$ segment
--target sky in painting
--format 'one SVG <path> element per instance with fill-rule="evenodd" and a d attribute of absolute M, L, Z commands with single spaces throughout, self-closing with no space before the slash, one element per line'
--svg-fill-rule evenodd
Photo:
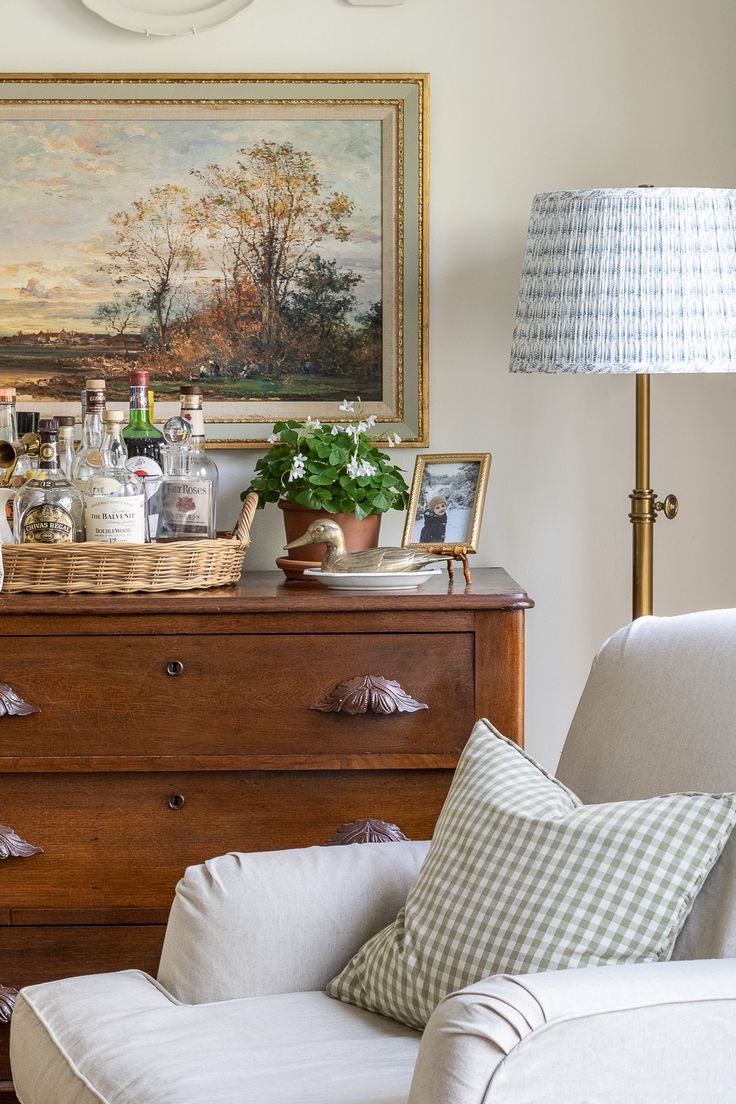
<path fill-rule="evenodd" d="M 3 179 L 0 191 L 0 333 L 33 332 L 42 329 L 98 329 L 92 319 L 97 306 L 112 299 L 112 278 L 100 270 L 114 241 L 109 215 L 129 208 L 132 201 L 145 196 L 151 187 L 168 183 L 186 184 L 196 196 L 198 184 L 190 172 L 213 163 L 232 165 L 240 150 L 264 139 L 292 143 L 296 149 L 310 153 L 327 188 L 347 193 L 355 204 L 348 242 L 324 241 L 318 248 L 322 256 L 336 259 L 340 267 L 358 272 L 363 278 L 355 291 L 362 306 L 381 298 L 381 178 L 380 123 L 372 120 L 173 120 L 117 119 L 113 121 L 0 120 Z M 198 276 L 215 278 L 215 268 Z"/>

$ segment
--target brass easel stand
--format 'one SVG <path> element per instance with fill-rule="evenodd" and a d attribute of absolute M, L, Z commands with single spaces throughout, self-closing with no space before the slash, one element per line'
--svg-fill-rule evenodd
<path fill-rule="evenodd" d="M 423 549 L 432 554 L 435 554 L 446 558 L 448 574 L 450 580 L 454 579 L 454 561 L 462 562 L 463 566 L 463 573 L 466 584 L 470 585 L 472 581 L 472 574 L 468 558 L 470 552 L 466 544 L 449 545 L 444 544 L 434 546 L 426 545 L 422 545 Z"/>

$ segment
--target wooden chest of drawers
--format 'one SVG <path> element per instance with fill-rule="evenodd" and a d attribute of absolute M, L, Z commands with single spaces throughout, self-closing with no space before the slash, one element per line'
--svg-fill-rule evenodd
<path fill-rule="evenodd" d="M 366 815 L 395 822 L 413 839 L 430 836 L 458 755 L 476 717 L 485 714 L 509 737 L 521 743 L 523 720 L 523 623 L 531 599 L 500 569 L 476 570 L 472 587 L 440 577 L 417 592 L 402 595 L 346 594 L 301 584 L 285 584 L 277 573 L 250 573 L 239 586 L 219 591 L 130 596 L 17 596 L 0 599 L 0 681 L 39 711 L 22 715 L 0 687 L 0 821 L 43 852 L 0 862 L 0 984 L 13 987 L 80 973 L 139 967 L 155 973 L 168 909 L 176 883 L 186 866 L 226 851 L 282 848 L 324 843 L 340 824 Z M 6 1027 L 0 1027 L 0 1089 L 10 1090 Z"/>

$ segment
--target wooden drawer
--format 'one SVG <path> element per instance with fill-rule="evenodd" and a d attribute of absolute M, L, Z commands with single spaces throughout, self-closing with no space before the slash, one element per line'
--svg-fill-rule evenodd
<path fill-rule="evenodd" d="M 158 966 L 165 928 L 161 925 L 137 925 L 119 926 L 0 927 L 0 962 L 2 966 L 2 982 L 16 988 L 65 977 L 135 968 L 141 969 L 155 976 Z M 10 1080 L 9 1049 L 9 1025 L 0 1025 L 0 1081 Z"/>
<path fill-rule="evenodd" d="M 319 765 L 351 765 L 338 758 L 370 752 L 375 755 L 445 755 L 443 766 L 451 766 L 475 719 L 474 670 L 474 638 L 472 633 L 392 633 L 163 636 L 9 637 L 2 640 L 1 679 L 42 712 L 2 719 L 2 757 L 145 756 L 255 756 L 247 765 L 265 769 L 278 765 L 279 757 L 320 755 Z M 412 712 L 357 716 L 313 710 L 338 681 L 367 674 L 396 680 L 407 694 L 428 708 Z"/>
<path fill-rule="evenodd" d="M 253 772 L 122 774 L 21 774 L 0 776 L 1 817 L 27 841 L 43 848 L 45 853 L 3 862 L 0 883 L 0 909 L 133 907 L 159 908 L 168 906 L 185 867 L 231 850 L 252 851 L 324 844 L 339 825 L 363 815 L 396 822 L 411 839 L 429 838 L 450 783 L 450 770 L 354 771 Z M 174 794 L 185 799 L 180 808 L 169 807 Z"/>

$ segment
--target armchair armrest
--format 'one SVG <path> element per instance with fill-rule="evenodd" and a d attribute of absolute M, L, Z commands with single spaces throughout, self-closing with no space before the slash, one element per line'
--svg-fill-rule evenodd
<path fill-rule="evenodd" d="M 536 974 L 493 977 L 448 996 L 435 1010 L 424 1033 L 408 1104 L 568 1104 L 572 1101 L 618 1104 L 721 1104 L 732 1101 L 736 1078 L 736 960 L 695 961 L 597 967 Z"/>
<path fill-rule="evenodd" d="M 164 988 L 186 1004 L 287 992 L 321 990 L 368 938 L 394 919 L 416 877 L 429 845 L 425 842 L 403 841 L 334 847 L 315 847 L 276 852 L 232 853 L 189 868 L 178 885 L 167 928 L 158 977 Z"/>

